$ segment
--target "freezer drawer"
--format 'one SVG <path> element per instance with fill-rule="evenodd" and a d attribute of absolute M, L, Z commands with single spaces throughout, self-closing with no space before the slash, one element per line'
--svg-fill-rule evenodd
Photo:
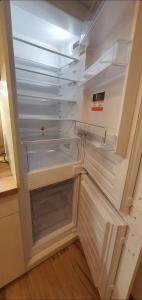
<path fill-rule="evenodd" d="M 31 211 L 33 231 L 33 242 L 35 242 L 49 234 L 63 227 L 72 222 L 72 210 L 73 192 L 74 180 L 70 180 L 55 184 L 35 190 L 31 191 L 30 195 L 31 197 Z"/>
<path fill-rule="evenodd" d="M 122 249 L 122 241 L 126 233 L 126 229 L 127 225 L 109 203 L 108 201 L 96 185 L 92 182 L 88 176 L 85 176 L 81 184 L 80 200 L 79 205 L 78 230 L 79 236 L 81 241 L 95 285 L 98 287 L 102 299 L 109 299 L 111 294 L 114 283 L 118 265 L 120 256 Z"/>

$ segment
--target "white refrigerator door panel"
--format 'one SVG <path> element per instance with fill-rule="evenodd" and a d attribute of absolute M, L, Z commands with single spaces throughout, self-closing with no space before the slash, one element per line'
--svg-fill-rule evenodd
<path fill-rule="evenodd" d="M 126 177 L 128 164 L 128 159 L 119 157 L 121 156 L 117 156 L 111 152 L 109 152 L 101 151 L 95 148 L 95 146 L 86 140 L 85 147 L 84 163 L 84 167 L 92 178 L 97 184 L 109 199 L 118 211 L 121 208 L 121 204 Z"/>
<path fill-rule="evenodd" d="M 115 281 L 115 277 L 119 261 L 120 256 L 122 249 L 122 242 L 126 233 L 127 224 L 121 219 L 117 212 L 111 206 L 108 201 L 96 185 L 91 180 L 86 174 L 81 183 L 81 187 L 79 204 L 78 227 L 78 231 L 79 235 L 84 251 L 86 258 L 88 262 L 94 283 L 98 287 L 101 297 L 108 300 L 111 295 L 113 286 Z"/>

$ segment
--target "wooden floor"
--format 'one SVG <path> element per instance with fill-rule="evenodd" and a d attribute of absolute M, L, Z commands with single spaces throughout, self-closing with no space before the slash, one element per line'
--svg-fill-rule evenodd
<path fill-rule="evenodd" d="M 0 300 L 41 300 L 45 299 L 52 300 L 88 300 L 92 299 L 96 300 L 100 299 L 97 290 L 93 285 L 89 270 L 83 253 L 81 248 L 79 242 L 76 242 L 52 258 L 49 259 L 41 264 L 37 267 L 33 269 L 25 275 L 20 278 L 7 286 L 0 293 Z"/>

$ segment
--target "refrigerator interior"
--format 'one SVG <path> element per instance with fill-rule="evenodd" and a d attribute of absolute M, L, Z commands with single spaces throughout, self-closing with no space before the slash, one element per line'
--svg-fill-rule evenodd
<path fill-rule="evenodd" d="M 77 136 L 76 123 L 76 119 L 80 120 L 80 114 L 83 88 L 79 83 L 79 75 L 80 65 L 78 45 L 83 23 L 52 5 L 47 1 L 36 1 L 11 1 L 11 12 L 14 55 L 16 81 L 18 112 L 18 123 L 20 135 L 23 158 L 22 170 L 26 178 L 28 193 L 30 199 L 31 209 L 31 215 L 33 238 L 33 244 L 46 237 L 50 240 L 50 236 L 58 230 L 64 231 L 64 228 L 74 227 L 72 212 L 74 183 L 71 165 L 80 163 L 80 156 L 81 138 Z M 64 179 L 72 178 L 68 181 L 57 183 L 50 185 L 48 180 L 39 186 L 43 186 L 38 190 L 38 184 L 32 189 L 29 188 L 28 183 L 29 177 L 36 174 L 38 178 L 37 182 L 41 182 L 44 176 L 38 175 L 50 169 L 51 173 L 56 173 L 56 169 L 61 166 L 68 165 L 71 175 Z"/>
<path fill-rule="evenodd" d="M 54 122 L 61 125 L 61 120 L 80 120 L 84 123 L 91 124 L 95 126 L 96 143 L 101 138 L 102 142 L 102 147 L 106 146 L 106 150 L 111 148 L 115 152 L 123 107 L 123 95 L 125 87 L 125 80 L 131 52 L 132 36 L 132 30 L 134 11 L 134 1 L 106 1 L 100 4 L 96 13 L 91 19 L 83 23 L 44 1 L 30 1 L 30 3 L 26 1 L 12 1 L 11 5 L 13 38 L 15 61 L 16 78 L 18 102 L 20 131 L 22 131 L 21 137 L 27 137 L 27 130 L 30 132 L 31 138 L 37 134 L 37 137 L 45 131 L 48 133 L 47 120 L 52 120 L 52 127 Z M 103 128 L 104 134 L 103 139 L 100 136 L 100 128 Z M 103 98 L 98 101 L 99 94 L 103 94 Z M 38 124 L 36 130 L 34 122 Z M 115 9 L 118 14 L 113 14 Z M 23 23 L 26 18 L 26 24 Z M 56 120 L 60 120 L 59 124 Z M 48 135 L 44 135 L 45 139 Z"/>
<path fill-rule="evenodd" d="M 75 138 L 75 120 L 80 118 L 80 112 L 82 97 L 82 86 L 78 85 L 79 77 L 79 52 L 74 45 L 79 42 L 82 26 L 82 22 L 69 15 L 45 1 L 11 1 L 12 28 L 15 64 L 16 82 L 18 104 L 19 124 L 21 140 L 26 158 L 24 161 L 26 162 L 25 171 L 35 170 L 57 165 L 78 161 L 80 158 L 78 154 L 80 143 L 80 139 Z"/>

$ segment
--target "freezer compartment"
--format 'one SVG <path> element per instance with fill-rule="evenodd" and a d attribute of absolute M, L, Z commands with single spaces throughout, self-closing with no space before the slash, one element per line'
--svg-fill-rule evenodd
<path fill-rule="evenodd" d="M 77 137 L 76 137 L 69 139 L 70 138 L 65 138 L 46 140 L 40 140 L 26 141 L 23 143 L 25 152 L 25 161 L 27 165 L 27 171 L 31 171 L 36 170 L 43 169 L 56 166 L 59 165 L 71 163 L 76 162 L 80 160 L 80 139 Z"/>
<path fill-rule="evenodd" d="M 31 191 L 30 195 L 31 197 L 31 211 L 33 231 L 33 242 L 35 242 L 49 234 L 71 223 L 72 221 L 72 208 L 73 192 L 74 180 L 69 180 L 63 182 L 45 187 Z"/>

